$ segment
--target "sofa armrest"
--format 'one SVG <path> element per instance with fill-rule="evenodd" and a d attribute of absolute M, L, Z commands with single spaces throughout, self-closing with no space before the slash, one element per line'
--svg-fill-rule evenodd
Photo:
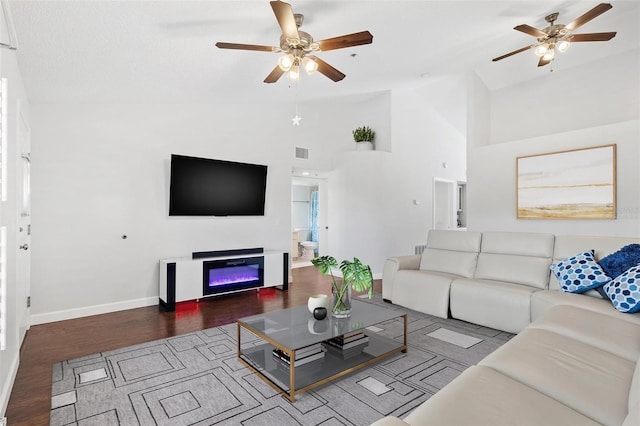
<path fill-rule="evenodd" d="M 394 280 L 397 272 L 404 269 L 417 270 L 419 269 L 421 259 L 421 255 L 409 255 L 405 256 L 398 256 L 386 259 L 383 269 L 382 286 L 382 295 L 383 299 L 390 301 L 392 300 L 393 286 Z"/>
<path fill-rule="evenodd" d="M 396 417 L 391 416 L 387 416 L 377 421 L 370 426 L 409 426 L 409 424 L 402 420 Z"/>

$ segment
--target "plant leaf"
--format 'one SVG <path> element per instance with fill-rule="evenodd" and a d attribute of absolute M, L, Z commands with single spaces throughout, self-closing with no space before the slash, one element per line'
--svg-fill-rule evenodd
<path fill-rule="evenodd" d="M 325 275 L 332 275 L 332 268 L 337 270 L 338 266 L 338 262 L 334 257 L 330 256 L 320 256 L 322 257 L 317 257 L 311 260 L 312 264 L 319 269 L 320 272 Z"/>
<path fill-rule="evenodd" d="M 373 278 L 370 266 L 362 263 L 359 259 L 354 257 L 353 262 L 347 260 L 343 260 L 340 266 L 340 269 L 343 275 L 343 281 L 352 285 L 352 287 L 355 291 L 360 292 L 368 291 L 369 297 L 370 299 L 372 296 L 372 290 Z"/>

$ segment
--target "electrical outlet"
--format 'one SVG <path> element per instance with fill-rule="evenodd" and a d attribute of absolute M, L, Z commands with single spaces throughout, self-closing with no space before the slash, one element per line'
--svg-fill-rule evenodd
<path fill-rule="evenodd" d="M 30 308 L 31 304 L 31 298 L 29 295 L 27 298 L 27 308 Z M 1 422 L 0 425 L 1 426 L 3 426 Z"/>

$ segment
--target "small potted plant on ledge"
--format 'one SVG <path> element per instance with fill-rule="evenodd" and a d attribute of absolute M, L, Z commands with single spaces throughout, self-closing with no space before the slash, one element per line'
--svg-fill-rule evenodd
<path fill-rule="evenodd" d="M 361 126 L 352 131 L 353 137 L 356 144 L 357 150 L 373 150 L 373 143 L 375 136 L 375 132 L 370 127 L 366 126 Z"/>
<path fill-rule="evenodd" d="M 344 260 L 340 263 L 339 268 L 342 274 L 342 280 L 336 280 L 333 271 L 338 269 L 338 262 L 333 256 L 323 256 L 312 259 L 311 261 L 319 270 L 322 274 L 331 276 L 332 288 L 332 298 L 329 307 L 331 315 L 336 318 L 348 318 L 351 314 L 351 292 L 352 288 L 358 292 L 367 292 L 370 300 L 373 293 L 373 278 L 370 266 L 362 263 L 358 258 L 354 258 L 353 261 Z"/>

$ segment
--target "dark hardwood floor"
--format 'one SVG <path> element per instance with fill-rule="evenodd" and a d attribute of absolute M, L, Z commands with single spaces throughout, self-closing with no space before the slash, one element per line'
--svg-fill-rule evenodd
<path fill-rule="evenodd" d="M 329 278 L 320 274 L 315 267 L 292 269 L 293 280 L 288 291 L 265 289 L 203 299 L 199 302 L 186 302 L 179 304 L 175 312 L 166 313 L 153 306 L 33 326 L 29 331 L 23 345 L 19 368 L 6 412 L 8 425 L 49 425 L 49 416 L 51 397 L 51 365 L 55 362 L 199 330 L 234 322 L 242 317 L 306 304 L 309 295 L 319 293 L 330 294 L 331 290 Z M 377 279 L 374 283 L 374 292 L 381 293 L 381 282 Z"/>

